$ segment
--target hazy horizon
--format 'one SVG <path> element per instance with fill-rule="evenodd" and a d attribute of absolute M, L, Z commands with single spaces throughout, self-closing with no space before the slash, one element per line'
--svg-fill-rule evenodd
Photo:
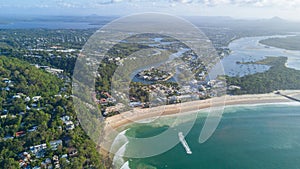
<path fill-rule="evenodd" d="M 29 20 L 33 21 L 36 19 L 50 18 L 61 17 L 72 17 L 76 18 L 85 17 L 102 17 L 115 18 L 139 14 L 139 13 L 126 14 L 122 15 L 118 14 L 114 14 L 104 15 L 92 13 L 90 14 L 56 14 L 58 15 L 52 14 L 43 14 L 45 15 L 37 14 L 1 14 L 0 12 L 0 19 L 4 19 L 3 21 L 5 21 L 5 19 L 13 20 Z M 207 18 L 222 19 L 227 20 L 225 19 L 232 20 L 240 20 L 249 21 L 270 20 L 274 20 L 292 22 L 299 23 L 300 21 L 300 20 L 289 20 L 285 18 L 283 18 L 279 16 L 261 17 L 239 17 L 239 18 L 227 15 L 179 15 L 173 14 L 176 16 L 184 18 L 198 18 L 196 17 L 203 18 Z M 157 13 L 167 14 L 169 13 L 158 12 L 154 12 Z M 152 13 L 150 12 L 144 12 L 147 13 Z"/>
<path fill-rule="evenodd" d="M 32 0 L 24 1 L 12 0 L 8 1 L 4 0 L 3 2 L 0 2 L 0 16 L 24 16 L 22 17 L 31 16 L 87 16 L 95 14 L 101 16 L 120 16 L 129 15 L 135 13 L 152 12 L 167 13 L 182 16 L 227 16 L 236 19 L 266 19 L 275 17 L 279 17 L 285 20 L 296 21 L 300 21 L 300 18 L 296 15 L 298 10 L 300 12 L 300 0 L 293 0 L 289 1 L 279 0 L 249 0 L 245 1 L 239 0 L 165 0 L 156 0 L 152 1 L 148 0 L 90 0 L 86 1 L 82 0 L 56 0 L 52 1 L 38 0 Z"/>

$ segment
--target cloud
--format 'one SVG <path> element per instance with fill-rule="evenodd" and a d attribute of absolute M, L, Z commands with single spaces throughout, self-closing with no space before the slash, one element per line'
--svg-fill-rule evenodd
<path fill-rule="evenodd" d="M 84 7 L 91 8 L 96 8 L 106 6 L 104 5 L 119 4 L 136 5 L 145 6 L 151 4 L 155 4 L 153 5 L 158 6 L 173 7 L 183 5 L 189 5 L 189 6 L 193 5 L 212 6 L 212 7 L 216 6 L 229 5 L 239 6 L 254 7 L 277 7 L 282 9 L 287 8 L 291 8 L 291 9 L 300 7 L 300 0 L 57 0 L 53 1 L 41 0 L 30 0 L 22 2 L 18 0 L 5 0 L 6 2 L 0 2 L 0 6 L 9 6 L 14 7 L 19 6 L 26 7 L 24 6 L 39 7 L 49 7 L 72 8 L 80 8 Z"/>
<path fill-rule="evenodd" d="M 192 0 L 172 0 L 170 1 L 171 3 L 175 2 L 185 4 L 189 4 L 195 2 Z"/>
<path fill-rule="evenodd" d="M 201 3 L 206 5 L 209 6 L 228 5 L 248 6 L 259 7 L 300 7 L 300 0 L 198 0 L 197 2 L 201 4 Z"/>
<path fill-rule="evenodd" d="M 154 2 L 157 4 L 161 3 L 168 4 L 168 6 L 173 6 L 176 4 L 196 4 L 210 6 L 232 5 L 240 6 L 244 6 L 263 7 L 282 7 L 280 8 L 289 7 L 300 7 L 300 0 L 167 0 L 169 1 L 163 0 L 110 0 L 111 3 L 123 2 L 136 3 L 150 2 Z"/>
<path fill-rule="evenodd" d="M 103 4 L 101 5 L 111 4 L 121 2 L 124 0 L 100 0 L 95 2 L 97 3 L 95 4 Z"/>

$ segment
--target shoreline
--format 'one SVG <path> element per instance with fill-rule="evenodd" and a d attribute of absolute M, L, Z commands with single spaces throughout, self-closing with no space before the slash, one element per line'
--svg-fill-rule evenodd
<path fill-rule="evenodd" d="M 235 106 L 237 107 L 241 106 L 262 105 L 266 105 L 280 103 L 284 104 L 289 103 L 300 103 L 291 100 L 283 96 L 273 93 L 266 94 L 258 94 L 244 95 L 230 96 L 228 95 L 204 100 L 200 100 L 194 101 L 178 104 L 162 106 L 145 109 L 134 109 L 134 112 L 130 111 L 114 116 L 110 117 L 105 120 L 104 135 L 105 141 L 101 144 L 106 145 L 103 147 L 111 147 L 111 144 L 119 130 L 123 130 L 132 124 L 136 123 L 140 123 L 147 120 L 159 117 L 172 117 L 181 116 L 207 109 L 212 106 L 224 106 L 224 108 L 229 107 Z M 288 90 L 284 91 L 280 91 L 280 92 L 292 97 L 300 97 L 300 90 Z M 111 159 L 114 154 L 100 148 L 100 153 L 107 159 Z"/>
<path fill-rule="evenodd" d="M 237 105 L 245 105 L 250 104 L 248 105 L 259 104 L 274 103 L 295 102 L 278 94 L 272 93 L 266 94 L 256 94 L 248 95 L 228 96 L 230 95 L 203 100 L 192 101 L 179 104 L 168 105 L 150 108 L 144 109 L 137 108 L 132 111 L 128 111 L 115 116 L 109 117 L 105 120 L 105 132 L 109 132 L 108 128 L 117 129 L 126 126 L 126 125 L 140 121 L 163 116 L 174 115 L 174 116 L 179 115 L 183 115 L 190 112 L 197 111 L 211 107 Z M 292 91 L 282 91 L 282 93 L 286 93 L 286 95 L 294 96 L 295 95 L 300 95 L 300 90 L 294 90 Z"/>

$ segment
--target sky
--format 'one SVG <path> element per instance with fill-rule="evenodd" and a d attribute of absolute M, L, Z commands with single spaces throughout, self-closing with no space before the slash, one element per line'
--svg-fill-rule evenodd
<path fill-rule="evenodd" d="M 300 21 L 300 17 L 297 16 L 300 12 L 300 0 L 0 0 L 0 16 L 7 15 L 90 15 L 94 14 L 101 15 L 129 15 L 134 13 L 151 12 L 159 12 L 172 14 L 182 16 L 230 16 L 234 18 L 246 18 L 250 19 L 263 18 L 270 18 L 276 16 L 289 20 Z"/>

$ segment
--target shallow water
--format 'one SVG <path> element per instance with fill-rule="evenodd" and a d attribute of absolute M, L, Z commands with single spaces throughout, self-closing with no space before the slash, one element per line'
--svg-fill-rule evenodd
<path fill-rule="evenodd" d="M 225 70 L 225 74 L 231 76 L 243 76 L 260 72 L 263 72 L 269 69 L 269 66 L 263 65 L 248 64 L 246 65 L 236 64 L 236 62 L 245 62 L 256 61 L 261 60 L 268 56 L 284 56 L 288 57 L 288 61 L 286 65 L 287 67 L 296 69 L 300 71 L 300 51 L 293 51 L 272 47 L 267 47 L 259 43 L 260 40 L 266 39 L 274 37 L 287 37 L 285 36 L 265 36 L 261 37 L 252 37 L 242 38 L 234 41 L 227 46 L 232 50 L 231 54 L 223 59 L 222 60 L 223 65 Z"/>
<path fill-rule="evenodd" d="M 204 123 L 205 118 L 203 116 L 198 118 L 194 126 L 187 136 L 186 139 L 193 153 L 192 155 L 187 155 L 183 147 L 180 143 L 170 150 L 162 154 L 152 157 L 140 159 L 132 158 L 128 159 L 130 168 L 153 168 L 162 169 L 166 168 L 175 169 L 222 169 L 226 168 L 231 169 L 274 169 L 299 168 L 300 164 L 300 104 L 292 105 L 276 105 L 241 106 L 236 106 L 227 108 L 217 129 L 211 138 L 203 144 L 199 144 L 198 137 Z M 163 132 L 165 127 L 161 128 L 157 127 L 145 128 L 145 126 L 132 127 L 128 132 L 131 136 L 133 132 L 138 137 L 147 137 L 159 132 Z M 126 151 L 131 150 L 135 150 L 135 146 L 129 143 Z M 156 145 L 144 145 L 148 147 L 151 146 L 155 149 Z"/>

